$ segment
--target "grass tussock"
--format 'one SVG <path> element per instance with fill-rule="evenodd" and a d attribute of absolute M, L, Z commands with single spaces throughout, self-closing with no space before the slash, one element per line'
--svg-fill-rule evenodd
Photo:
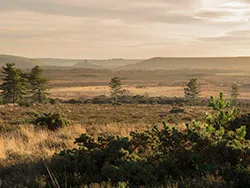
<path fill-rule="evenodd" d="M 22 158 L 26 158 L 29 160 L 34 161 L 38 159 L 47 158 L 51 156 L 56 152 L 60 151 L 62 149 L 71 148 L 73 145 L 74 138 L 78 135 L 85 132 L 85 128 L 81 125 L 77 125 L 71 126 L 67 128 L 63 128 L 55 132 L 50 131 L 45 129 L 35 130 L 34 125 L 21 125 L 16 129 L 10 132 L 2 133 L 0 136 L 0 141 L 1 145 L 0 150 L 1 156 L 0 154 L 0 159 L 5 161 L 4 164 L 6 165 L 9 163 L 14 163 L 18 162 Z"/>
<path fill-rule="evenodd" d="M 25 160 L 30 161 L 36 161 L 42 159 L 47 159 L 54 154 L 64 149 L 68 149 L 74 147 L 74 141 L 76 137 L 83 133 L 87 133 L 96 137 L 103 134 L 111 134 L 115 135 L 128 136 L 131 131 L 139 131 L 146 130 L 152 127 L 152 126 L 145 124 L 134 124 L 126 125 L 122 124 L 110 123 L 110 124 L 90 126 L 91 125 L 85 126 L 79 124 L 73 125 L 59 129 L 56 131 L 51 131 L 44 129 L 38 129 L 37 131 L 33 125 L 18 125 L 15 129 L 1 134 L 0 137 L 0 159 L 3 163 L 1 164 L 8 165 L 18 163 Z"/>

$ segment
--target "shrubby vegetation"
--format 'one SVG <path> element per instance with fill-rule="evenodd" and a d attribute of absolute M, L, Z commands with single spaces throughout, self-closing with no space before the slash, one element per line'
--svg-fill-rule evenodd
<path fill-rule="evenodd" d="M 236 84 L 232 84 L 232 88 L 231 93 L 232 103 L 233 105 L 237 105 L 238 101 L 239 93 L 239 86 Z"/>
<path fill-rule="evenodd" d="M 66 126 L 69 125 L 69 121 L 65 118 L 63 114 L 59 113 L 55 113 L 49 112 L 51 113 L 44 113 L 43 115 L 39 116 L 34 120 L 34 124 L 39 126 L 43 128 L 45 127 L 46 128 L 53 131 Z"/>
<path fill-rule="evenodd" d="M 250 172 L 249 168 L 250 162 L 249 156 L 250 152 L 250 142 L 245 137 L 247 133 L 245 125 L 238 128 L 228 128 L 233 122 L 238 115 L 234 109 L 229 109 L 229 103 L 225 101 L 222 92 L 217 100 L 211 97 L 210 105 L 214 110 L 213 115 L 208 115 L 207 123 L 192 121 L 186 124 L 186 130 L 180 130 L 174 127 L 172 128 L 163 123 L 163 127 L 155 127 L 151 130 L 143 132 L 131 132 L 130 137 L 126 137 L 110 135 L 103 135 L 96 138 L 84 133 L 79 137 L 75 139 L 75 144 L 77 144 L 77 148 L 63 151 L 54 157 L 51 164 L 51 169 L 56 175 L 55 179 L 60 180 L 67 177 L 67 185 L 78 187 L 91 184 L 111 181 L 114 186 L 123 183 L 129 187 L 136 187 L 140 186 L 149 187 L 157 187 L 169 185 L 176 185 L 182 187 L 215 187 L 250 187 Z M 64 181 L 57 181 L 63 188 L 65 185 Z M 213 181 L 209 180 L 209 176 Z"/>
<path fill-rule="evenodd" d="M 25 91 L 26 89 L 26 81 L 27 81 L 24 75 L 20 69 L 16 68 L 15 69 L 15 64 L 11 63 L 7 63 L 5 68 L 4 66 L 3 69 L 3 73 L 4 75 L 3 82 L 0 87 L 1 91 L 2 89 L 2 93 L 3 101 L 6 103 L 14 103 L 18 102 L 22 99 L 26 93 Z"/>
<path fill-rule="evenodd" d="M 186 87 L 184 89 L 184 94 L 185 98 L 190 104 L 195 105 L 198 103 L 199 103 L 200 88 L 198 84 L 197 79 L 191 79 L 186 85 Z"/>
<path fill-rule="evenodd" d="M 184 89 L 185 98 L 152 97 L 145 95 L 134 95 L 124 94 L 121 87 L 121 81 L 119 77 L 113 77 L 110 82 L 110 96 L 101 95 L 91 99 L 66 101 L 73 104 L 83 103 L 104 104 L 171 104 L 171 108 L 166 111 L 162 111 L 157 115 L 166 120 L 161 126 L 154 126 L 152 130 L 140 131 L 132 131 L 129 136 L 114 135 L 102 133 L 98 135 L 85 133 L 75 139 L 75 148 L 68 149 L 61 143 L 49 140 L 39 143 L 39 147 L 44 144 L 51 148 L 60 147 L 61 152 L 57 153 L 44 165 L 37 167 L 39 174 L 34 180 L 23 180 L 20 186 L 33 185 L 44 187 L 84 187 L 92 185 L 120 187 L 244 187 L 250 187 L 250 136 L 249 115 L 240 115 L 240 110 L 230 106 L 230 102 L 226 101 L 222 92 L 218 98 L 211 97 L 209 101 L 200 102 L 199 96 L 200 90 L 196 79 L 191 79 Z M 35 67 L 30 73 L 24 73 L 14 67 L 14 64 L 7 64 L 5 78 L 6 82 L 2 84 L 4 102 L 25 103 L 28 99 L 32 102 L 42 103 L 47 100 L 48 81 L 43 76 L 43 72 L 39 67 Z M 69 120 L 61 113 L 53 112 L 40 114 L 35 112 L 29 112 L 34 118 L 33 124 L 39 128 L 34 131 L 48 129 L 54 131 L 60 131 L 69 124 Z M 206 118 L 192 121 L 193 117 L 185 117 L 195 110 L 193 106 L 199 104 L 203 105 L 208 103 L 212 110 L 206 113 Z M 94 131 L 99 130 L 93 126 L 97 122 L 90 119 L 99 116 L 105 121 L 106 116 L 95 113 L 89 115 L 89 123 Z M 122 122 L 120 117 L 116 116 L 118 106 L 114 107 L 110 105 L 112 109 L 114 122 Z M 179 122 L 179 114 L 184 114 L 181 120 L 186 120 L 187 122 L 184 128 L 173 126 Z M 71 116 L 83 118 L 81 113 L 75 114 L 79 107 L 74 105 L 75 111 L 67 110 Z M 23 131 L 20 127 L 19 135 L 24 143 L 29 143 L 29 134 L 22 137 Z M 238 94 L 236 86 L 233 91 L 233 102 L 235 107 Z M 138 115 L 128 112 L 131 119 L 145 119 Z M 1 174 L 5 179 L 10 170 L 0 170 Z M 191 104 L 193 109 L 188 112 L 185 108 L 185 104 Z M 50 104 L 57 104 L 58 99 L 50 99 Z M 8 155 L 14 158 L 20 157 L 8 151 Z M 63 141 L 68 135 L 58 135 Z M 56 132 L 47 131 L 55 136 Z M 84 110 L 88 110 L 83 106 L 78 105 Z M 166 123 L 172 122 L 172 126 Z M 6 134 L 7 130 L 1 130 Z M 29 91 L 30 95 L 25 94 Z M 90 129 L 90 126 L 85 128 Z"/>
<path fill-rule="evenodd" d="M 121 90 L 121 79 L 118 77 L 113 77 L 110 82 L 109 85 L 111 91 L 110 92 L 110 96 L 112 100 L 112 104 L 117 105 L 119 101 L 118 101 L 120 97 L 122 91 Z"/>

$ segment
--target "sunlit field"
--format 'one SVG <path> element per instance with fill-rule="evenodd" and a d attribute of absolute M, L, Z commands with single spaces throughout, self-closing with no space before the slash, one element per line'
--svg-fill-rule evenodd
<path fill-rule="evenodd" d="M 55 98 L 59 98 L 64 100 L 75 99 L 82 99 L 91 98 L 96 96 L 103 95 L 109 96 L 109 87 L 107 86 L 87 86 L 83 87 L 69 87 L 55 88 L 51 89 L 51 96 Z M 126 93 L 132 95 L 143 95 L 155 97 L 157 96 L 174 97 L 180 97 L 180 98 L 184 97 L 184 87 L 178 86 L 156 86 L 152 87 L 144 86 L 131 86 L 126 86 L 126 85 L 121 88 L 127 91 L 126 92 Z M 205 85 L 201 87 L 201 95 L 199 95 L 203 98 L 208 98 L 212 95 L 216 95 L 220 92 L 224 93 L 226 98 L 230 98 L 231 88 L 228 86 L 221 86 Z M 249 99 L 250 97 L 250 87 L 244 87 L 246 88 L 241 88 L 241 93 L 240 91 L 239 99 Z"/>

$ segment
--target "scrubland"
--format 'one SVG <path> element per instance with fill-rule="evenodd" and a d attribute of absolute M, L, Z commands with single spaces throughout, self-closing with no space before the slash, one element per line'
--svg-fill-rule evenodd
<path fill-rule="evenodd" d="M 0 183 L 2 187 L 243 187 L 249 184 L 249 134 L 239 127 L 245 125 L 248 132 L 249 128 L 248 122 L 250 110 L 247 105 L 249 97 L 248 76 L 240 76 L 216 75 L 211 71 L 205 71 L 197 75 L 197 71 L 148 71 L 123 71 L 119 72 L 91 70 L 75 70 L 48 70 L 47 75 L 50 79 L 51 93 L 50 97 L 62 99 L 54 104 L 43 104 L 31 106 L 15 106 L 1 105 L 0 110 Z M 208 100 L 211 95 L 217 96 L 220 91 L 224 92 L 226 98 L 230 100 L 230 85 L 236 81 L 241 84 L 240 99 L 244 101 L 238 106 L 241 111 L 236 120 L 232 121 L 223 128 L 214 130 L 212 123 L 206 126 L 208 114 L 216 114 L 206 101 L 199 105 L 193 106 L 178 101 L 183 95 L 183 88 L 188 79 L 197 76 L 201 83 L 201 97 Z M 101 95 L 109 96 L 108 80 L 111 76 L 119 73 L 124 81 L 123 89 L 126 95 L 159 96 L 179 99 L 171 104 L 123 104 L 119 105 L 105 104 L 88 104 L 74 103 L 69 99 L 89 99 Z M 70 124 L 53 131 L 41 126 L 37 126 L 34 121 L 39 115 L 50 112 L 63 114 Z M 63 71 L 64 77 L 59 76 Z"/>

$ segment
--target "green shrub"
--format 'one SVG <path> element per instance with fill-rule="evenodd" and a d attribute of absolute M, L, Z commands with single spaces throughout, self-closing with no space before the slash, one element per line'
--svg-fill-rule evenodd
<path fill-rule="evenodd" d="M 53 170 L 58 171 L 67 169 L 67 173 L 72 174 L 77 174 L 81 177 L 84 184 L 96 183 L 106 181 L 110 181 L 115 184 L 119 182 L 128 182 L 130 187 L 137 187 L 141 186 L 150 187 L 159 187 L 172 181 L 181 183 L 182 178 L 190 179 L 189 186 L 202 183 L 192 181 L 204 175 L 210 175 L 216 177 L 220 176 L 222 184 L 228 186 L 232 184 L 236 187 L 239 184 L 248 188 L 250 184 L 248 179 L 249 175 L 248 165 L 250 165 L 249 157 L 250 149 L 249 141 L 244 139 L 245 133 L 245 126 L 233 131 L 227 131 L 222 127 L 217 130 L 211 125 L 201 123 L 193 121 L 187 127 L 186 131 L 180 131 L 174 128 L 170 128 L 165 125 L 160 130 L 156 127 L 150 131 L 140 132 L 131 132 L 130 138 L 117 136 L 105 135 L 101 136 L 97 139 L 86 134 L 82 135 L 74 141 L 78 145 L 78 149 L 67 150 L 63 151 L 53 159 L 55 163 L 51 163 L 54 165 Z M 63 163 L 65 165 L 63 169 L 56 164 Z"/>
<path fill-rule="evenodd" d="M 45 126 L 50 130 L 55 130 L 59 128 L 61 128 L 68 125 L 69 123 L 69 121 L 60 113 L 55 113 L 49 112 L 51 113 L 45 113 L 41 116 L 37 117 L 34 122 L 37 125 L 41 126 Z"/>

